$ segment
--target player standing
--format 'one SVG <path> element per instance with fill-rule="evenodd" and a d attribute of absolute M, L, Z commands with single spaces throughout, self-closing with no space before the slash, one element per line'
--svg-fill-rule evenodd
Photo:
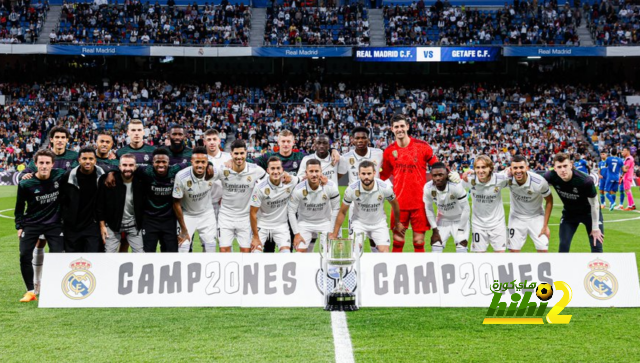
<path fill-rule="evenodd" d="M 122 157 L 125 154 L 130 154 L 134 156 L 136 160 L 136 165 L 139 167 L 148 166 L 152 159 L 152 153 L 155 148 L 153 146 L 149 145 L 144 142 L 144 129 L 142 121 L 138 119 L 132 119 L 127 126 L 127 135 L 130 140 L 129 144 L 117 150 L 118 159 Z"/>
<path fill-rule="evenodd" d="M 326 135 L 322 134 L 317 136 L 314 141 L 313 147 L 316 153 L 305 156 L 300 163 L 297 175 L 301 175 L 306 169 L 307 162 L 312 159 L 318 159 L 321 163 L 323 175 L 329 180 L 333 182 L 337 185 L 338 183 L 338 163 L 334 163 L 330 154 L 330 138 Z"/>
<path fill-rule="evenodd" d="M 209 163 L 205 147 L 197 147 L 192 150 L 191 162 L 192 166 L 179 171 L 176 175 L 173 190 L 173 209 L 180 228 L 178 236 L 178 251 L 182 253 L 189 252 L 192 244 L 194 235 L 197 230 L 205 253 L 211 253 L 216 252 L 216 238 L 217 224 L 211 200 L 211 191 L 213 184 L 213 180 L 207 180 L 206 174 Z M 216 169 L 214 176 L 218 173 Z"/>
<path fill-rule="evenodd" d="M 264 169 L 252 163 L 246 161 L 247 144 L 242 140 L 235 140 L 231 146 L 231 154 L 233 163 L 231 168 L 224 166 L 216 172 L 215 179 L 221 180 L 223 188 L 223 195 L 219 214 L 218 235 L 220 242 L 220 252 L 231 252 L 233 240 L 236 239 L 240 247 L 240 252 L 251 252 L 250 221 L 250 201 L 255 185 L 266 173 Z"/>
<path fill-rule="evenodd" d="M 381 179 L 386 180 L 393 176 L 393 188 L 400 205 L 400 215 L 391 214 L 391 225 L 395 225 L 398 219 L 407 229 L 410 224 L 413 229 L 413 243 L 415 252 L 425 252 L 425 232 L 430 229 L 427 220 L 423 198 L 415 198 L 416 191 L 422 190 L 426 182 L 427 167 L 434 164 L 437 160 L 431 147 L 425 142 L 409 136 L 409 122 L 404 116 L 396 115 L 391 119 L 392 131 L 395 136 L 396 141 L 384 150 Z M 393 252 L 402 252 L 405 244 L 405 236 L 394 231 Z"/>
<path fill-rule="evenodd" d="M 583 159 L 581 155 L 578 153 L 575 154 L 574 168 L 586 174 L 590 174 L 588 165 L 587 161 Z"/>
<path fill-rule="evenodd" d="M 330 181 L 324 186 L 320 184 L 320 177 L 322 174 L 321 162 L 315 158 L 307 162 L 306 175 L 306 180 L 298 184 L 294 190 L 289 201 L 288 208 L 288 214 L 290 225 L 295 235 L 293 243 L 297 252 L 313 252 L 313 243 L 311 243 L 313 236 L 321 233 L 321 243 L 323 246 L 326 241 L 326 234 L 330 232 L 335 224 L 335 220 L 340 206 L 340 196 L 337 185 Z"/>
<path fill-rule="evenodd" d="M 598 164 L 599 172 L 599 182 L 600 204 L 602 209 L 606 207 L 605 194 L 607 191 L 607 167 L 606 163 L 607 155 L 604 151 L 600 153 L 601 159 Z"/>
<path fill-rule="evenodd" d="M 388 252 L 390 244 L 386 214 L 384 208 L 385 199 L 389 202 L 396 214 L 400 213 L 399 205 L 395 197 L 392 186 L 375 177 L 377 166 L 371 161 L 362 161 L 359 166 L 359 180 L 348 187 L 345 192 L 342 205 L 335 220 L 333 230 L 328 238 L 334 239 L 338 236 L 342 237 L 341 228 L 350 206 L 353 205 L 353 211 L 350 221 L 350 238 L 355 237 L 359 247 L 362 248 L 365 237 L 375 240 L 379 252 Z M 398 220 L 393 230 L 402 236 L 405 232 L 405 228 Z"/>
<path fill-rule="evenodd" d="M 263 249 L 263 243 L 271 239 L 278 247 L 280 252 L 286 253 L 290 253 L 291 240 L 288 222 L 287 205 L 291 194 L 298 182 L 298 178 L 293 176 L 288 184 L 283 181 L 283 170 L 281 160 L 276 157 L 271 157 L 268 163 L 268 167 L 267 172 L 269 176 L 255 185 L 251 198 L 250 219 L 253 238 L 252 236 L 251 251 L 260 253 Z"/>
<path fill-rule="evenodd" d="M 187 163 L 191 158 L 192 153 L 192 149 L 185 146 L 185 141 L 186 137 L 185 132 L 183 126 L 175 124 L 171 127 L 169 131 L 169 136 L 171 145 L 169 149 L 170 153 L 169 157 L 170 159 L 170 165 L 174 165 L 183 163 Z"/>
<path fill-rule="evenodd" d="M 489 245 L 493 247 L 494 252 L 499 253 L 505 252 L 507 240 L 507 235 L 504 210 L 501 190 L 509 184 L 506 175 L 494 173 L 494 164 L 490 157 L 486 155 L 479 155 L 474 161 L 474 167 L 475 175 L 471 177 L 470 181 L 466 183 L 466 174 L 464 186 L 471 191 L 470 192 L 473 205 L 472 214 L 472 246 L 471 251 L 483 253 L 487 251 Z"/>
<path fill-rule="evenodd" d="M 550 233 L 548 225 L 553 207 L 553 197 L 547 182 L 543 177 L 535 173 L 530 172 L 527 160 L 522 155 L 515 155 L 512 159 L 510 167 L 513 179 L 509 181 L 511 200 L 510 216 L 508 226 L 509 238 L 508 247 L 510 252 L 520 252 L 529 234 L 538 252 L 548 252 Z M 542 208 L 543 197 L 546 202 L 544 212 Z"/>
<path fill-rule="evenodd" d="M 590 244 L 591 252 L 603 252 L 604 228 L 602 214 L 598 205 L 597 194 L 593 180 L 589 175 L 573 170 L 569 154 L 559 153 L 553 159 L 554 170 L 547 172 L 544 176 L 548 183 L 554 187 L 564 205 L 559 232 L 560 241 L 559 252 L 569 252 L 573 237 L 580 223 L 585 224 Z"/>
<path fill-rule="evenodd" d="M 228 161 L 232 159 L 229 153 L 225 152 L 220 149 L 220 140 L 218 131 L 209 128 L 204 135 L 204 144 L 207 150 L 209 162 L 213 164 L 214 169 L 219 170 Z M 215 180 L 212 190 L 212 201 L 216 218 L 217 220 L 219 217 L 220 203 L 222 198 L 223 192 L 221 180 Z"/>
<path fill-rule="evenodd" d="M 611 156 L 606 159 L 607 173 L 607 192 L 608 190 L 607 198 L 610 202 L 610 211 L 614 211 L 616 204 L 616 194 L 618 191 L 620 182 L 620 178 L 624 161 L 624 160 L 618 157 L 618 152 L 615 148 L 611 150 Z"/>
<path fill-rule="evenodd" d="M 60 209 L 60 183 L 65 172 L 61 169 L 53 169 L 55 161 L 55 154 L 48 150 L 40 150 L 34 154 L 34 163 L 37 171 L 33 178 L 20 181 L 18 186 L 15 210 L 15 221 L 20 247 L 20 266 L 22 275 L 27 291 L 20 302 L 26 302 L 37 300 L 37 293 L 34 281 L 34 266 L 32 262 L 33 254 L 40 235 L 44 235 L 49 244 L 49 252 L 58 253 L 64 252 L 63 232 Z"/>
<path fill-rule="evenodd" d="M 623 210 L 628 211 L 636 210 L 635 202 L 632 193 L 631 188 L 633 181 L 635 165 L 634 159 L 631 155 L 629 147 L 624 147 L 622 151 L 622 155 L 624 159 L 623 169 L 623 189 L 627 196 L 628 207 Z M 621 199 L 620 207 L 623 208 L 624 201 Z"/>
<path fill-rule="evenodd" d="M 448 171 L 445 164 L 438 162 L 433 164 L 431 170 L 432 180 L 425 185 L 423 191 L 423 199 L 425 204 L 426 216 L 433 231 L 431 239 L 432 252 L 437 253 L 442 253 L 450 236 L 456 245 L 456 253 L 466 253 L 468 248 L 469 226 L 469 220 L 470 210 L 467 192 L 460 183 L 453 183 L 448 181 Z M 433 206 L 434 202 L 437 207 L 437 219 Z"/>

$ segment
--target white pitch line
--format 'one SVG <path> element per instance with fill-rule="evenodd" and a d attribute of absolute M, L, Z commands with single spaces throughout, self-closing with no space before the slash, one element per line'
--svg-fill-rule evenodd
<path fill-rule="evenodd" d="M 13 211 L 13 209 L 4 209 L 6 210 L 1 210 L 0 213 L 0 218 L 13 219 L 14 219 L 14 217 L 4 216 L 2 213 L 9 211 Z"/>
<path fill-rule="evenodd" d="M 332 328 L 334 341 L 335 357 L 336 363 L 355 363 L 354 358 L 352 345 L 345 312 L 339 311 L 333 311 L 331 314 Z"/>

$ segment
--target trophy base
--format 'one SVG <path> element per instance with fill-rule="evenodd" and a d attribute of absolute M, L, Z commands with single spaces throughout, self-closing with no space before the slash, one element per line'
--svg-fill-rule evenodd
<path fill-rule="evenodd" d="M 355 311 L 360 310 L 356 304 L 355 294 L 348 292 L 339 292 L 330 294 L 328 303 L 325 307 L 325 311 Z"/>

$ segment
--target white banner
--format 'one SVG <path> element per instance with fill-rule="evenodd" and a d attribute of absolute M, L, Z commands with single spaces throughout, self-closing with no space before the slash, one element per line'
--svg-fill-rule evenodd
<path fill-rule="evenodd" d="M 187 307 L 194 306 L 283 307 L 322 307 L 324 303 L 321 287 L 324 283 L 320 254 L 218 254 L 47 254 L 45 259 L 40 307 Z M 346 285 L 360 293 L 362 307 L 488 307 L 493 296 L 491 288 L 494 283 L 547 282 L 564 281 L 572 288 L 573 298 L 569 307 L 640 307 L 640 290 L 635 253 L 583 254 L 579 253 L 565 254 L 376 254 L 366 253 L 361 260 L 361 291 L 357 291 L 355 272 L 351 271 L 345 276 Z M 332 267 L 329 272 L 329 290 L 334 288 L 338 273 Z M 557 293 L 548 303 L 551 307 L 562 295 Z M 518 291 L 508 289 L 506 296 Z"/>

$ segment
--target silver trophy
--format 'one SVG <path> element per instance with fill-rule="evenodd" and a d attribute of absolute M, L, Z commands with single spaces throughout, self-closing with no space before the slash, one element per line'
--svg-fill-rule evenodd
<path fill-rule="evenodd" d="M 324 288 L 326 305 L 324 310 L 331 311 L 353 311 L 358 310 L 356 295 L 352 290 L 348 288 L 344 281 L 344 277 L 354 266 L 358 261 L 360 256 L 359 247 L 355 239 L 345 239 L 340 238 L 328 240 L 323 251 L 325 264 L 324 272 L 328 272 L 328 265 L 334 266 L 338 268 L 338 281 L 334 290 L 329 293 L 327 283 L 328 279 L 325 275 L 325 284 Z"/>

